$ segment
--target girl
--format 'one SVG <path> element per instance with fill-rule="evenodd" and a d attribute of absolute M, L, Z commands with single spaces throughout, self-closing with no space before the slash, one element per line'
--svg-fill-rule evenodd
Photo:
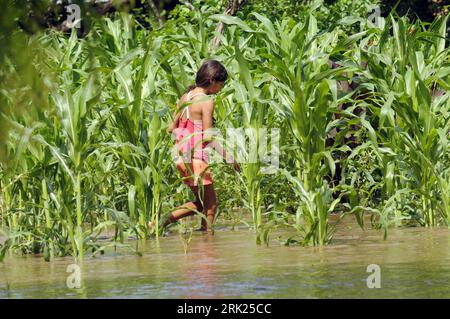
<path fill-rule="evenodd" d="M 174 121 L 169 125 L 168 132 L 176 135 L 176 145 L 181 153 L 176 162 L 177 169 L 184 179 L 184 183 L 190 187 L 195 196 L 195 201 L 188 202 L 170 214 L 164 224 L 163 228 L 183 217 L 192 215 L 197 212 L 203 212 L 207 220 L 203 219 L 200 230 L 205 231 L 210 231 L 217 208 L 217 200 L 212 175 L 208 167 L 208 157 L 204 147 L 213 145 L 226 161 L 233 164 L 235 170 L 240 171 L 240 167 L 231 157 L 227 158 L 225 151 L 215 142 L 205 141 L 203 132 L 212 128 L 213 124 L 214 100 L 207 95 L 217 94 L 223 87 L 228 76 L 226 70 L 222 64 L 214 60 L 210 60 L 203 63 L 196 75 L 195 85 L 191 86 L 181 98 L 173 115 Z M 177 111 L 182 108 L 181 112 Z"/>

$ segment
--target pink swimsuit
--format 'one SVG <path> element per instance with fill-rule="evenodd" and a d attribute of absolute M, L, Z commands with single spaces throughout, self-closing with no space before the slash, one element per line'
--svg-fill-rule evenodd
<path fill-rule="evenodd" d="M 175 130 L 176 138 L 176 145 L 180 154 L 180 155 L 177 161 L 177 169 L 184 178 L 184 182 L 190 186 L 207 185 L 212 184 L 213 180 L 207 164 L 208 160 L 207 152 L 203 150 L 207 144 L 203 142 L 203 136 L 202 121 L 198 120 L 192 121 L 189 117 L 189 104 L 183 111 L 179 118 L 177 130 Z M 190 97 L 191 90 L 187 96 L 187 102 L 197 95 L 206 95 L 202 93 L 198 93 Z M 186 111 L 186 120 L 182 119 L 184 111 Z"/>

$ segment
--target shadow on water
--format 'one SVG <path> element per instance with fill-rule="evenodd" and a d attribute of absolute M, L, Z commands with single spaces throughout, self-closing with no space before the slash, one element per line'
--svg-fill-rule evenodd
<path fill-rule="evenodd" d="M 148 241 L 143 249 L 143 256 L 109 252 L 95 258 L 87 258 L 82 269 L 82 289 L 69 289 L 66 284 L 68 265 L 72 263 L 72 258 L 59 258 L 47 263 L 41 257 L 33 256 L 8 258 L 0 266 L 0 298 L 236 298 L 365 298 L 441 298 L 450 297 L 450 233 L 449 229 L 403 228 L 390 230 L 388 239 L 384 242 L 381 231 L 371 230 L 362 231 L 353 221 L 344 221 L 339 227 L 332 244 L 325 247 L 314 247 L 284 246 L 273 239 L 269 247 L 255 245 L 253 232 L 246 229 L 231 231 L 222 229 L 213 234 L 195 233 L 186 256 L 179 236 L 170 236 L 159 241 L 159 245 L 154 241 Z M 378 264 L 381 270 L 381 289 L 368 289 L 366 282 L 368 275 L 367 266 L 371 264 Z M 274 234 L 271 238 L 275 238 L 283 232 Z"/>

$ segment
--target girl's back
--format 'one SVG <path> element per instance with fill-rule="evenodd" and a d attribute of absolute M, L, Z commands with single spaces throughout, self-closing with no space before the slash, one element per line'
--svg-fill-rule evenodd
<path fill-rule="evenodd" d="M 209 159 L 205 151 L 204 153 L 205 144 L 203 141 L 203 119 L 205 114 L 205 110 L 211 102 L 211 101 L 204 92 L 198 92 L 190 91 L 182 97 L 179 104 L 187 104 L 180 115 L 177 127 L 176 137 L 179 150 L 185 160 L 187 160 L 192 157 L 206 161 Z"/>
<path fill-rule="evenodd" d="M 184 94 L 180 100 L 180 104 L 184 103 L 189 102 L 183 111 L 180 117 L 183 121 L 187 120 L 188 116 L 191 121 L 202 121 L 202 117 L 203 113 L 202 111 L 204 106 L 211 102 L 207 95 L 201 92 L 194 93 L 194 91 L 189 91 L 188 93 Z"/>

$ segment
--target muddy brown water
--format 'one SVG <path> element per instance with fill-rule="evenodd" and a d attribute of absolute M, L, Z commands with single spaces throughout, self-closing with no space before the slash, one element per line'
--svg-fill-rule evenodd
<path fill-rule="evenodd" d="M 81 270 L 82 287 L 78 289 L 69 289 L 66 282 L 69 275 L 66 268 L 73 263 L 71 258 L 58 258 L 48 263 L 38 256 L 14 257 L 9 255 L 0 266 L 0 298 L 433 298 L 450 298 L 450 231 L 446 228 L 405 228 L 391 229 L 386 242 L 379 230 L 361 230 L 350 218 L 339 225 L 332 244 L 325 247 L 284 246 L 276 238 L 287 234 L 282 230 L 272 235 L 269 247 L 255 244 L 254 233 L 249 229 L 230 230 L 222 227 L 214 235 L 195 233 L 190 243 L 187 255 L 185 255 L 181 239 L 176 233 L 160 240 L 158 245 L 155 240 L 146 241 L 141 258 L 127 250 L 109 251 L 104 255 L 86 259 Z M 367 272 L 367 266 L 374 263 L 380 267 L 380 288 L 367 288 L 367 278 L 372 274 Z"/>

